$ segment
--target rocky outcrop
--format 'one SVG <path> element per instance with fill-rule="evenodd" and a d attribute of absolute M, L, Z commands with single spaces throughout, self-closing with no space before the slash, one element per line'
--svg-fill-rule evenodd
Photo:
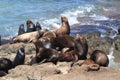
<path fill-rule="evenodd" d="M 80 66 L 79 65 L 75 65 L 72 67 L 70 67 L 70 65 L 71 63 L 64 62 L 60 62 L 56 65 L 55 65 L 51 63 L 38 64 L 30 66 L 28 65 L 22 65 L 18 66 L 15 68 L 9 71 L 9 74 L 7 76 L 0 78 L 0 80 L 22 80 L 20 79 L 25 80 L 89 80 L 87 79 L 92 80 L 119 80 L 120 76 L 120 72 L 118 72 L 116 68 L 110 67 L 99 67 L 101 68 L 97 71 L 87 71 L 88 65 L 84 65 Z"/>
<path fill-rule="evenodd" d="M 89 70 L 90 66 L 88 65 L 83 65 L 81 64 L 85 61 L 79 61 L 77 62 L 71 67 L 72 62 L 58 62 L 55 66 L 53 63 L 49 62 L 50 63 L 37 64 L 31 65 L 33 66 L 28 65 L 28 64 L 35 55 L 35 53 L 36 53 L 34 44 L 30 43 L 16 43 L 12 44 L 5 44 L 0 46 L 0 57 L 5 57 L 11 59 L 12 61 L 16 54 L 18 49 L 23 45 L 25 46 L 25 51 L 26 55 L 25 60 L 25 65 L 21 65 L 14 68 L 8 71 L 10 73 L 5 76 L 0 78 L 0 80 L 63 80 L 89 80 L 119 80 L 120 78 L 120 73 L 117 68 L 111 67 L 101 67 L 98 69 L 94 71 Z M 106 38 L 102 38 L 100 37 L 100 33 L 94 32 L 96 33 L 83 34 L 87 39 L 88 44 L 91 51 L 98 49 L 103 51 L 107 53 L 105 54 L 109 54 L 111 48 L 115 48 L 113 50 L 114 54 L 113 54 L 115 57 L 115 61 L 118 62 L 120 61 L 119 56 L 120 56 L 119 51 L 120 53 L 120 35 L 118 35 L 115 39 L 111 39 L 107 37 Z"/>

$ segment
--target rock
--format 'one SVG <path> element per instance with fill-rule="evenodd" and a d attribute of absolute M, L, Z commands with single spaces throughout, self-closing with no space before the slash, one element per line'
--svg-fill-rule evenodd
<path fill-rule="evenodd" d="M 100 50 L 101 50 L 107 53 L 108 55 L 109 53 L 109 51 L 113 43 L 113 40 L 107 37 L 105 38 L 100 37 L 100 33 L 88 33 L 90 34 L 85 34 L 86 38 L 87 36 L 87 40 L 89 47 L 89 49 L 90 47 L 92 51 L 97 49 Z"/>
<path fill-rule="evenodd" d="M 23 45 L 25 46 L 25 52 L 26 54 L 30 54 L 35 53 L 35 48 L 34 44 L 30 43 L 25 43 L 27 44 L 23 43 L 16 43 L 12 44 L 5 44 L 0 46 L 0 55 L 4 54 L 5 53 L 9 54 L 14 53 L 16 53 L 19 48 Z"/>
<path fill-rule="evenodd" d="M 70 67 L 71 63 L 72 62 L 58 62 L 57 65 L 55 65 L 52 63 L 35 64 L 31 66 L 27 65 L 20 65 L 16 67 L 13 69 L 9 70 L 9 74 L 5 76 L 0 78 L 0 80 L 119 80 L 120 76 L 120 72 L 118 72 L 118 70 L 116 68 L 112 67 L 100 67 L 100 69 L 99 70 L 91 71 L 93 70 L 87 71 L 85 70 L 89 68 L 89 65 L 83 65 L 81 66 L 75 65 L 72 67 Z M 84 61 L 82 61 L 77 62 L 80 63 Z"/>
<path fill-rule="evenodd" d="M 114 51 L 112 52 L 114 52 L 113 56 L 116 58 L 114 59 L 115 61 L 116 62 L 120 63 L 120 35 L 119 35 L 115 38 L 114 43 Z"/>
<path fill-rule="evenodd" d="M 59 69 L 62 74 L 67 74 L 71 67 L 72 62 L 58 62 L 57 65 L 56 64 L 58 71 Z"/>

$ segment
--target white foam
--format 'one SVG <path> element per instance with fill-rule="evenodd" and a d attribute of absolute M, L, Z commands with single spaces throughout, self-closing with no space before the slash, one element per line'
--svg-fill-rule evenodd
<path fill-rule="evenodd" d="M 93 20 L 108 20 L 109 18 L 103 15 L 100 15 L 94 14 L 89 16 L 93 18 Z"/>
<path fill-rule="evenodd" d="M 113 66 L 119 69 L 120 72 L 120 63 L 117 63 L 114 61 L 115 57 L 113 56 L 114 50 L 113 46 L 112 48 L 111 46 L 109 53 L 109 55 L 107 55 L 109 59 L 109 66 Z"/>
<path fill-rule="evenodd" d="M 77 17 L 82 17 L 86 15 L 84 14 L 91 12 L 93 10 L 94 6 L 92 5 L 88 5 L 86 6 L 82 7 L 84 6 L 80 6 L 76 9 L 72 9 L 64 12 L 59 16 L 66 16 L 68 19 L 70 25 L 74 25 L 73 24 L 79 23 L 77 19 Z"/>
<path fill-rule="evenodd" d="M 51 29 L 52 27 L 55 28 L 59 28 L 60 27 L 60 23 L 59 19 L 55 18 L 52 19 L 44 20 L 42 23 L 44 26 L 45 24 L 44 29 Z"/>

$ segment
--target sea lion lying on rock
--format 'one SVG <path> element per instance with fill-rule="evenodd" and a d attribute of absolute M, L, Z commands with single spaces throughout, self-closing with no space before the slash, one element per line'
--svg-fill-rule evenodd
<path fill-rule="evenodd" d="M 93 52 L 90 57 L 91 61 L 92 60 L 97 64 L 101 66 L 107 67 L 109 63 L 109 60 L 106 54 L 104 54 L 106 53 L 100 50 L 97 50 L 93 51 Z"/>
<path fill-rule="evenodd" d="M 37 40 L 35 39 L 39 39 L 42 35 L 44 32 L 45 31 L 35 31 L 33 32 L 25 33 L 15 37 L 14 39 L 13 37 L 13 41 L 14 43 L 19 42 L 31 42 L 31 43 L 35 41 Z"/>
<path fill-rule="evenodd" d="M 78 59 L 81 60 L 87 59 L 88 47 L 87 41 L 85 37 L 83 36 L 78 35 L 80 34 L 76 34 L 74 38 L 75 40 L 75 46 L 76 54 L 78 55 Z"/>
<path fill-rule="evenodd" d="M 13 65 L 11 60 L 6 58 L 0 58 L 0 71 L 5 71 L 3 72 L 8 73 L 8 70 L 13 68 Z"/>
<path fill-rule="evenodd" d="M 54 49 L 48 48 L 50 49 L 44 48 L 40 48 L 38 54 L 37 52 L 35 58 L 32 59 L 30 63 L 30 65 L 31 65 L 35 63 L 41 63 L 39 64 L 46 62 L 53 62 L 55 65 L 57 63 L 59 54 L 58 55 L 58 51 Z"/>
<path fill-rule="evenodd" d="M 76 54 L 75 50 L 70 50 L 72 51 L 68 51 L 64 53 L 60 53 L 59 56 L 58 61 L 62 61 L 61 62 L 65 61 L 69 62 L 72 61 L 76 62 L 78 60 L 78 56 Z"/>
<path fill-rule="evenodd" d="M 55 36 L 64 35 L 69 35 L 70 33 L 70 27 L 67 17 L 63 16 L 61 16 L 61 27 L 57 29 L 53 30 L 53 32 L 57 35 Z"/>

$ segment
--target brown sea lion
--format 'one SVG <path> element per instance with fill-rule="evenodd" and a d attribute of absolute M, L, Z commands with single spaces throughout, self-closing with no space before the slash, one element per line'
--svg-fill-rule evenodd
<path fill-rule="evenodd" d="M 82 63 L 87 65 L 94 64 L 96 63 L 94 61 L 90 59 L 87 59 Z"/>
<path fill-rule="evenodd" d="M 33 32 L 25 33 L 15 37 L 14 39 L 13 37 L 13 41 L 14 43 L 19 42 L 31 42 L 31 43 L 35 41 L 37 40 L 35 39 L 38 39 L 42 36 L 44 32 L 42 31 L 35 31 Z"/>
<path fill-rule="evenodd" d="M 50 48 L 49 49 L 47 48 L 40 48 L 38 54 L 37 52 L 35 58 L 32 59 L 30 63 L 31 65 L 35 63 L 39 63 L 40 64 L 46 62 L 53 62 L 55 65 L 57 63 L 59 54 L 58 55 L 58 51 L 54 49 Z"/>
<path fill-rule="evenodd" d="M 36 31 L 35 25 L 29 18 L 26 22 L 27 27 L 27 31 L 25 32 L 31 32 Z"/>
<path fill-rule="evenodd" d="M 19 27 L 18 35 L 20 35 L 24 33 L 25 33 L 24 26 L 24 24 L 21 24 Z"/>
<path fill-rule="evenodd" d="M 4 72 L 8 73 L 8 70 L 11 69 L 12 69 L 13 65 L 12 66 L 12 61 L 10 59 L 4 58 L 0 58 L 0 71 L 4 71 Z"/>
<path fill-rule="evenodd" d="M 75 40 L 75 49 L 78 56 L 79 60 L 82 60 L 87 59 L 88 47 L 87 41 L 85 37 L 83 36 L 78 35 L 80 34 L 76 34 L 74 38 Z"/>
<path fill-rule="evenodd" d="M 34 44 L 36 48 L 36 53 L 40 52 L 39 51 L 39 48 L 44 47 L 42 42 L 39 40 L 38 40 L 34 42 Z"/>
<path fill-rule="evenodd" d="M 42 29 L 40 23 L 38 22 L 36 22 L 36 31 L 38 31 Z"/>
<path fill-rule="evenodd" d="M 106 53 L 100 50 L 97 50 L 93 51 L 93 52 L 90 57 L 91 61 L 92 60 L 97 64 L 101 66 L 107 67 L 109 63 L 109 60 L 106 54 L 104 54 Z"/>
<path fill-rule="evenodd" d="M 52 47 L 52 48 L 56 49 L 56 48 L 60 51 L 64 48 L 69 48 L 69 50 L 73 50 L 75 45 L 74 40 L 74 38 L 68 35 L 60 35 L 62 36 L 57 36 L 57 37 L 52 39 L 52 45 L 51 43 Z"/>
<path fill-rule="evenodd" d="M 72 51 L 68 51 L 64 53 L 60 53 L 59 56 L 58 61 L 62 61 L 60 62 L 67 61 L 65 62 L 75 61 L 75 63 L 78 59 L 78 55 L 77 57 L 75 50 L 70 50 Z"/>
<path fill-rule="evenodd" d="M 38 39 L 45 45 L 47 44 L 45 43 L 51 43 L 54 37 L 55 38 L 56 37 L 55 33 L 51 31 L 46 31 L 42 36 L 42 37 Z"/>
<path fill-rule="evenodd" d="M 24 64 L 25 58 L 25 50 L 23 45 L 22 47 L 18 49 L 16 56 L 13 61 L 13 67 L 17 67 L 15 66 L 20 65 Z"/>
<path fill-rule="evenodd" d="M 63 16 L 61 16 L 61 27 L 57 29 L 53 30 L 53 31 L 57 36 L 62 35 L 69 35 L 70 33 L 70 27 L 67 17 Z"/>

